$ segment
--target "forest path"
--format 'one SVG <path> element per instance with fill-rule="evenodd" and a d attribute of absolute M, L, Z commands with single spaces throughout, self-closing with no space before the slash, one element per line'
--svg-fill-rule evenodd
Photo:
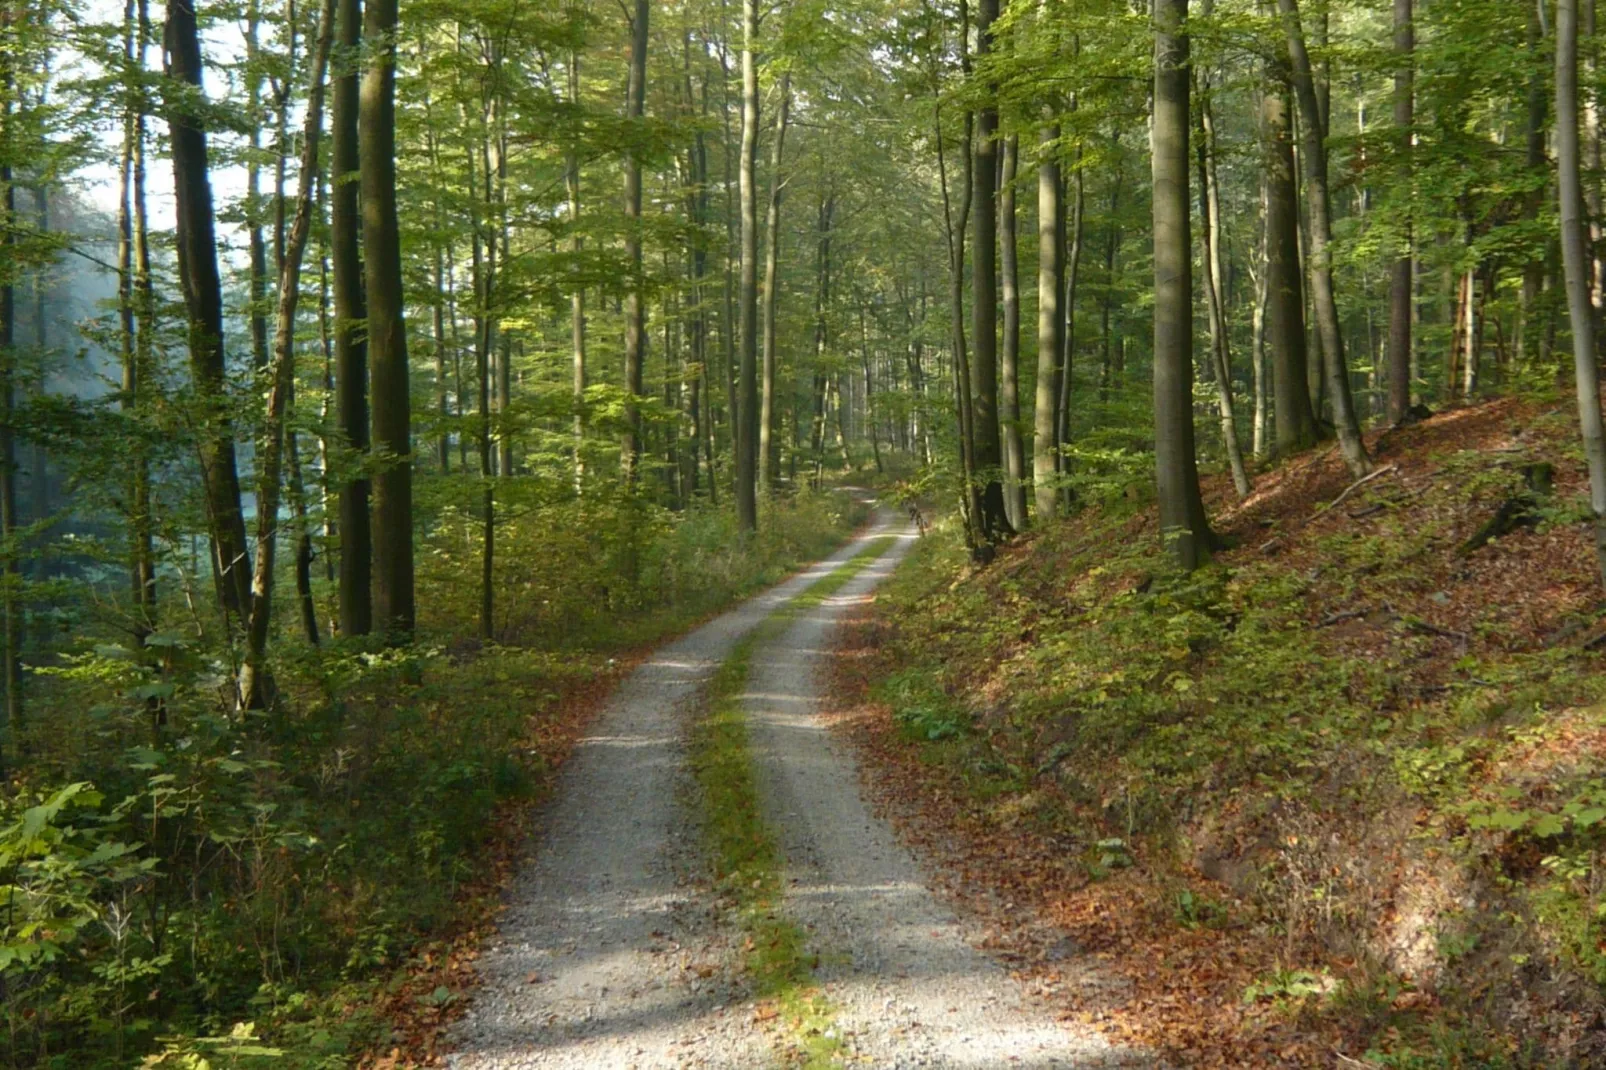
<path fill-rule="evenodd" d="M 510 893 L 510 904 L 478 964 L 481 986 L 454 1034 L 457 1070 L 708 1068 L 754 1070 L 777 1065 L 775 1024 L 759 1025 L 740 977 L 740 933 L 715 905 L 686 758 L 686 732 L 713 671 L 750 630 L 876 539 L 895 535 L 893 546 L 828 597 L 798 609 L 784 630 L 753 649 L 742 694 L 762 804 L 786 857 L 785 913 L 803 927 L 820 963 L 817 974 L 849 1064 L 879 1069 L 1113 1066 L 1107 1047 L 1060 1024 L 1050 1010 L 1032 1004 L 1002 967 L 971 946 L 963 920 L 937 902 L 913 857 L 861 798 L 856 757 L 823 727 L 822 695 L 832 630 L 846 611 L 869 596 L 907 551 L 915 535 L 893 510 L 881 506 L 872 525 L 830 557 L 658 651 L 623 682 L 563 770 L 531 859 Z"/>
<path fill-rule="evenodd" d="M 744 991 L 729 979 L 739 955 L 707 889 L 707 864 L 685 760 L 687 725 L 710 678 L 740 640 L 773 612 L 887 531 L 895 516 L 881 508 L 874 523 L 830 557 L 658 650 L 621 684 L 563 769 L 531 858 L 510 892 L 508 907 L 477 965 L 481 983 L 468 1013 L 455 1029 L 451 1065 L 462 1070 L 511 1070 L 515 1068 L 759 1068 L 773 1063 L 771 1043 L 742 1002 Z"/>
<path fill-rule="evenodd" d="M 1130 1065 L 1133 1053 L 1116 1051 L 1100 1037 L 1065 1026 L 1052 1009 L 1033 1003 L 1000 965 L 971 945 L 975 934 L 965 920 L 936 899 L 914 856 L 900 843 L 888 823 L 872 812 L 861 794 L 858 764 L 852 749 L 826 728 L 822 699 L 833 630 L 848 611 L 868 598 L 912 544 L 914 532 L 903 530 L 893 548 L 820 603 L 802 610 L 784 633 L 753 651 L 744 699 L 761 798 L 770 824 L 777 830 L 786 864 L 785 913 L 808 932 L 810 948 L 820 958 L 816 974 L 842 1040 L 843 1062 L 886 1070 L 921 1067 L 967 1070 L 986 1068 L 1085 1068 Z"/>

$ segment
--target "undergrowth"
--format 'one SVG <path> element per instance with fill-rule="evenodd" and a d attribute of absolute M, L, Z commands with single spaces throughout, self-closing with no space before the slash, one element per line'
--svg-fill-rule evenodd
<path fill-rule="evenodd" d="M 1276 966 L 1246 988 L 1258 1000 L 1331 967 L 1337 980 L 1299 996 L 1300 1014 L 1361 1032 L 1371 1065 L 1395 1067 L 1546 1067 L 1538 1033 L 1575 1034 L 1570 1016 L 1601 1005 L 1606 968 L 1606 779 L 1598 775 L 1606 731 L 1606 682 L 1593 649 L 1597 617 L 1571 595 L 1575 566 L 1589 590 L 1587 545 L 1565 492 L 1539 502 L 1529 526 L 1469 551 L 1465 539 L 1522 487 L 1521 467 L 1548 457 L 1570 472 L 1572 454 L 1527 430 L 1520 449 L 1449 449 L 1403 459 L 1413 478 L 1375 481 L 1332 516 L 1268 507 L 1260 524 L 1234 533 L 1242 546 L 1193 573 L 1179 573 L 1161 553 L 1139 505 L 1113 495 L 976 573 L 951 531 L 921 541 L 878 599 L 879 643 L 871 689 L 908 745 L 962 786 L 981 815 L 1002 826 L 1024 823 L 1078 857 L 1090 881 L 1135 863 L 1186 928 L 1198 926 L 1197 893 L 1177 893 L 1201 870 L 1228 882 L 1240 904 L 1233 922 L 1258 931 Z M 1546 1024 L 1514 1027 L 1503 1009 L 1535 999 Z M 1408 915 L 1395 896 L 1430 894 L 1437 896 Z"/>

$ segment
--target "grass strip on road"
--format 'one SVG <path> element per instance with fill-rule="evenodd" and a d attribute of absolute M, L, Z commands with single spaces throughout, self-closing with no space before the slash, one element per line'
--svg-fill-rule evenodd
<path fill-rule="evenodd" d="M 895 540 L 890 535 L 869 540 L 858 552 L 770 614 L 737 644 L 712 681 L 707 712 L 692 732 L 691 764 L 703 798 L 706 837 L 714 857 L 719 890 L 733 901 L 739 922 L 746 934 L 744 965 L 753 979 L 756 998 L 771 1002 L 796 1037 L 807 1070 L 838 1067 L 845 1045 L 834 1025 L 834 1010 L 818 990 L 813 971 L 819 960 L 807 947 L 806 933 L 782 909 L 784 861 L 775 830 L 764 820 L 750 748 L 743 698 L 753 653 L 762 645 L 779 637 L 802 610 L 820 605 L 886 552 Z"/>

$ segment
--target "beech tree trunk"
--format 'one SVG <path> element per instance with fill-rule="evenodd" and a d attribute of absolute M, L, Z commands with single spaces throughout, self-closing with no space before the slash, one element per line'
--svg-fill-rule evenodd
<path fill-rule="evenodd" d="M 1187 29 L 1188 0 L 1155 0 L 1155 71 L 1152 134 L 1154 290 L 1154 399 L 1156 419 L 1156 462 L 1161 529 L 1166 543 L 1183 569 L 1197 568 L 1209 551 L 1212 537 L 1205 516 L 1197 475 L 1192 408 L 1192 297 L 1189 189 L 1190 65 Z"/>
<path fill-rule="evenodd" d="M 293 432 L 287 433 L 286 420 L 295 386 L 295 330 L 303 257 L 311 228 L 318 167 L 324 92 L 324 77 L 333 34 L 335 0 L 324 0 L 305 118 L 296 209 L 280 269 L 268 399 L 259 448 L 255 561 L 246 653 L 237 696 L 243 708 L 261 708 L 272 696 L 265 663 L 268 643 L 282 479 L 287 442 L 293 452 Z M 305 565 L 297 560 L 298 573 Z"/>
<path fill-rule="evenodd" d="M 1065 213 L 1061 192 L 1062 174 L 1056 154 L 1060 131 L 1058 125 L 1047 126 L 1041 133 L 1038 179 L 1038 274 L 1037 377 L 1034 402 L 1033 498 L 1038 520 L 1047 520 L 1056 514 L 1059 496 L 1057 483 L 1059 443 L 1056 383 L 1063 343 L 1061 332 L 1064 319 L 1060 305 L 1064 277 Z"/>
<path fill-rule="evenodd" d="M 643 447 L 641 416 L 638 399 L 643 395 L 643 370 L 646 342 L 641 223 L 642 217 L 642 170 L 640 153 L 633 147 L 626 152 L 625 171 L 626 254 L 632 275 L 625 302 L 624 376 L 629 408 L 622 452 L 622 464 L 628 487 L 635 487 Z M 649 13 L 649 0 L 635 0 L 631 22 L 632 38 L 626 102 L 627 119 L 638 127 L 644 115 Z"/>
<path fill-rule="evenodd" d="M 1556 136 L 1562 253 L 1573 345 L 1576 386 L 1583 446 L 1588 470 L 1597 564 L 1603 580 L 1606 584 L 1606 435 L 1603 426 L 1595 348 L 1595 322 L 1590 290 L 1592 265 L 1586 240 L 1578 123 L 1578 0 L 1556 0 Z"/>
<path fill-rule="evenodd" d="M 1265 344 L 1271 353 L 1276 456 L 1286 457 L 1315 445 L 1319 435 L 1310 397 L 1302 275 L 1299 251 L 1300 240 L 1297 189 L 1286 94 L 1274 75 L 1262 97 L 1262 121 L 1267 182 L 1266 234 L 1266 285 Z"/>
<path fill-rule="evenodd" d="M 758 21 L 758 0 L 743 0 L 743 20 L 741 142 L 739 161 L 740 229 L 740 366 L 735 418 L 736 468 L 735 493 L 739 526 L 745 531 L 757 530 L 756 479 L 757 471 L 758 401 L 757 375 L 758 341 L 756 166 L 759 114 L 757 55 Z"/>
<path fill-rule="evenodd" d="M 1326 145 L 1326 120 L 1300 23 L 1297 0 L 1278 0 L 1287 36 L 1292 78 L 1302 117 L 1302 151 L 1310 227 L 1309 276 L 1312 286 L 1312 303 L 1320 339 L 1323 368 L 1341 452 L 1352 477 L 1359 479 L 1371 469 L 1363 442 L 1351 392 L 1334 288 L 1330 246 L 1332 233 Z"/>
<path fill-rule="evenodd" d="M 214 577 L 221 607 L 231 629 L 243 628 L 250 605 L 250 566 L 237 467 L 231 401 L 226 395 L 222 289 L 216 254 L 217 246 L 206 137 L 201 121 L 182 100 L 167 101 L 175 189 L 175 224 L 178 267 L 184 293 L 188 325 L 191 376 L 196 396 L 197 443 L 212 543 Z M 169 77 L 201 93 L 202 63 L 194 0 L 172 0 L 168 7 L 164 41 Z M 12 465 L 0 459 L 0 465 L 10 472 Z"/>
<path fill-rule="evenodd" d="M 1390 267 L 1389 307 L 1387 420 L 1396 427 L 1406 419 L 1410 407 L 1413 294 L 1413 259 L 1410 248 L 1411 234 L 1408 224 L 1404 254 L 1395 258 Z M 1414 55 L 1413 0 L 1393 0 L 1394 44 L 1397 65 L 1394 77 L 1393 115 L 1400 161 L 1396 181 L 1411 182 L 1412 127 L 1414 122 Z"/>
<path fill-rule="evenodd" d="M 4 771 L 7 751 L 19 752 L 24 713 L 20 654 L 21 638 L 18 601 L 19 571 L 13 542 L 18 524 L 16 488 L 16 456 L 14 426 L 16 294 L 13 274 L 9 269 L 0 279 L 0 538 L 8 547 L 0 558 L 0 667 L 5 683 L 4 705 L 0 709 L 0 772 Z M 12 223 L 16 213 L 15 183 L 9 155 L 0 155 L 0 218 L 5 224 L 0 241 L 8 262 L 13 259 L 18 234 Z M 0 134 L 11 136 L 15 77 L 10 56 L 0 58 Z"/>
<path fill-rule="evenodd" d="M 1206 304 L 1209 322 L 1213 376 L 1215 380 L 1221 434 L 1235 488 L 1240 498 L 1248 496 L 1251 487 L 1245 466 L 1235 419 L 1225 287 L 1225 275 L 1221 253 L 1221 212 L 1214 143 L 1214 125 L 1208 76 L 1196 78 L 1201 98 L 1194 109 L 1197 116 L 1197 156 Z M 1213 7 L 1213 0 L 1203 0 L 1200 13 L 1208 17 Z"/>
<path fill-rule="evenodd" d="M 1005 140 L 1002 170 L 1002 187 L 999 200 L 1003 314 L 1003 333 L 1001 355 L 1001 379 L 1002 435 L 1005 479 L 1004 490 L 1006 515 L 1013 530 L 1024 530 L 1026 521 L 1025 459 L 1020 422 L 1019 383 L 1020 319 L 1019 277 L 1016 230 L 1016 181 L 1018 165 L 1018 136 L 1012 135 Z"/>
<path fill-rule="evenodd" d="M 585 418 L 584 406 L 587 383 L 585 288 L 582 281 L 572 285 L 570 301 L 572 367 L 573 435 L 573 464 L 576 495 L 583 493 L 585 470 L 584 460 Z M 581 172 L 578 152 L 571 148 L 565 160 L 565 178 L 568 203 L 568 224 L 571 229 L 569 246 L 578 270 L 585 243 L 580 228 L 581 194 Z M 570 51 L 567 73 L 568 93 L 570 106 L 578 109 L 580 104 L 580 64 L 578 51 Z"/>
<path fill-rule="evenodd" d="M 1007 515 L 1003 485 L 1003 465 L 998 392 L 998 258 L 997 254 L 998 110 L 991 97 L 995 87 L 987 86 L 988 101 L 978 110 L 972 181 L 974 193 L 974 252 L 972 262 L 972 286 L 974 350 L 970 361 L 975 475 L 980 484 L 979 534 L 990 543 L 1014 533 Z M 992 50 L 993 24 L 999 14 L 999 0 L 980 0 L 976 22 L 978 55 L 985 57 Z"/>
<path fill-rule="evenodd" d="M 780 212 L 785 182 L 782 173 L 784 147 L 789 111 L 790 71 L 782 73 L 772 149 L 771 183 L 766 222 L 766 244 L 764 274 L 762 378 L 757 464 L 758 468 L 757 483 L 760 492 L 768 493 L 778 476 L 779 440 L 774 427 L 777 364 L 776 315 L 780 238 Z"/>
<path fill-rule="evenodd" d="M 371 481 L 366 468 L 370 443 L 366 322 L 367 312 L 360 253 L 358 95 L 361 0 L 337 0 L 337 72 L 332 88 L 330 249 L 334 307 L 334 362 L 336 423 L 352 455 L 344 466 L 351 472 L 340 481 L 338 530 L 340 542 L 338 592 L 340 632 L 346 636 L 367 635 L 372 629 L 372 532 L 370 511 Z"/>
<path fill-rule="evenodd" d="M 415 620 L 413 563 L 409 373 L 395 179 L 395 81 L 397 0 L 369 0 L 365 12 L 365 50 L 369 57 L 359 91 L 359 122 L 364 134 L 360 149 L 361 208 L 368 323 L 368 351 L 372 392 L 372 435 L 374 448 L 382 454 L 373 482 L 374 535 L 373 544 L 375 625 L 392 641 L 410 640 Z"/>

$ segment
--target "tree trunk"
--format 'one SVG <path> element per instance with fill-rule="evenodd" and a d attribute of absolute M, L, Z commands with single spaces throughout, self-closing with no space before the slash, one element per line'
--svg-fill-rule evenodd
<path fill-rule="evenodd" d="M 1267 183 L 1266 237 L 1266 305 L 1265 344 L 1271 353 L 1276 456 L 1286 457 L 1315 445 L 1319 435 L 1310 398 L 1302 276 L 1299 252 L 1300 236 L 1297 190 L 1286 93 L 1274 76 L 1262 97 L 1262 117 Z"/>
<path fill-rule="evenodd" d="M 222 609 L 232 628 L 243 627 L 251 603 L 250 567 L 237 468 L 231 400 L 226 396 L 226 367 L 223 334 L 223 306 L 206 138 L 200 119 L 186 100 L 168 100 L 171 153 L 174 169 L 177 260 L 186 303 L 192 381 L 197 395 L 198 445 L 212 543 L 214 576 Z M 171 0 L 166 13 L 165 46 L 171 79 L 201 93 L 202 63 L 194 0 Z M 13 468 L 9 462 L 0 461 L 7 472 Z"/>
<path fill-rule="evenodd" d="M 346 636 L 367 635 L 372 629 L 372 531 L 370 509 L 371 482 L 368 472 L 369 433 L 366 304 L 360 251 L 358 101 L 361 0 L 337 0 L 337 72 L 332 89 L 330 245 L 335 319 L 334 352 L 337 426 L 351 455 L 343 466 L 352 472 L 340 481 L 338 520 L 340 551 L 338 590 L 340 632 Z"/>
<path fill-rule="evenodd" d="M 784 184 L 782 173 L 784 146 L 789 111 L 790 71 L 782 74 L 772 148 L 771 183 L 766 222 L 766 244 L 764 269 L 762 379 L 757 455 L 757 485 L 761 493 L 768 493 L 778 475 L 779 441 L 773 426 L 775 405 L 777 360 L 776 345 L 776 313 L 780 231 L 780 213 Z"/>
<path fill-rule="evenodd" d="M 249 257 L 248 286 L 249 306 L 247 313 L 251 335 L 252 367 L 259 372 L 265 370 L 269 361 L 267 277 L 266 247 L 261 216 L 261 129 L 265 124 L 261 97 L 263 75 L 258 38 L 261 19 L 259 0 L 251 0 L 247 8 L 246 53 L 247 97 L 245 122 L 248 137 L 246 215 Z"/>
<path fill-rule="evenodd" d="M 0 772 L 4 772 L 7 750 L 19 754 L 24 711 L 18 590 L 20 579 L 14 540 L 18 522 L 16 487 L 16 456 L 14 431 L 16 302 L 14 275 L 9 269 L 0 279 L 0 538 L 6 546 L 0 559 L 0 669 L 5 679 L 4 707 L 0 709 Z M 0 244 L 7 262 L 14 259 L 18 233 L 11 224 L 16 212 L 15 182 L 9 155 L 0 156 L 0 218 L 6 222 Z M 3 79 L 0 83 L 0 134 L 12 136 L 14 85 L 13 58 L 0 57 Z"/>
<path fill-rule="evenodd" d="M 1251 335 L 1251 353 L 1253 384 L 1253 408 L 1252 454 L 1259 461 L 1267 456 L 1269 387 L 1265 345 L 1265 330 L 1268 299 L 1268 283 L 1269 229 L 1267 225 L 1269 193 L 1268 176 L 1263 167 L 1260 173 L 1260 206 L 1261 222 L 1259 246 L 1257 254 L 1258 270 L 1251 268 L 1251 274 L 1255 289 L 1255 303 L 1252 316 Z"/>
<path fill-rule="evenodd" d="M 1062 477 L 1069 472 L 1069 461 L 1063 451 L 1070 441 L 1070 406 L 1074 379 L 1076 343 L 1076 304 L 1085 230 L 1085 176 L 1082 153 L 1079 147 L 1072 179 L 1071 220 L 1066 259 L 1062 325 L 1063 340 L 1061 356 L 1055 377 L 1057 392 L 1057 440 L 1060 450 L 1056 466 Z M 1067 508 L 1074 503 L 1074 491 L 1069 481 L 1064 481 L 1061 499 Z"/>
<path fill-rule="evenodd" d="M 1527 52 L 1532 73 L 1527 81 L 1527 168 L 1530 174 L 1539 174 L 1548 168 L 1545 145 L 1545 79 L 1540 61 L 1545 35 L 1540 17 L 1541 5 L 1535 3 L 1527 12 Z M 1516 361 L 1526 367 L 1532 338 L 1536 333 L 1542 343 L 1546 331 L 1534 329 L 1534 318 L 1539 312 L 1539 298 L 1545 284 L 1545 257 L 1538 255 L 1522 266 L 1522 287 L 1516 323 Z M 1536 221 L 1545 198 L 1545 190 L 1534 190 L 1522 208 L 1522 217 Z M 1534 350 L 1545 349 L 1541 343 Z M 1397 4 L 1408 0 L 1396 0 Z"/>
<path fill-rule="evenodd" d="M 1603 580 L 1606 584 L 1606 437 L 1603 433 L 1598 371 L 1595 350 L 1595 323 L 1590 291 L 1591 260 L 1586 241 L 1578 124 L 1578 23 L 1577 0 L 1556 0 L 1556 111 L 1558 179 L 1562 253 L 1573 343 L 1576 385 L 1583 445 L 1588 470 L 1597 564 Z"/>
<path fill-rule="evenodd" d="M 1407 223 L 1404 255 L 1395 258 L 1390 269 L 1388 354 L 1388 393 L 1387 420 L 1398 427 L 1406 419 L 1409 411 L 1411 379 L 1413 259 L 1411 251 L 1411 226 Z M 1414 49 L 1413 0 L 1393 0 L 1395 58 L 1397 65 L 1394 77 L 1393 99 L 1396 147 L 1401 163 L 1396 181 L 1411 183 L 1412 127 L 1414 123 Z"/>
<path fill-rule="evenodd" d="M 1222 438 L 1235 488 L 1240 498 L 1249 496 L 1251 487 L 1245 466 L 1235 420 L 1224 274 L 1221 252 L 1221 212 L 1214 140 L 1214 125 L 1208 76 L 1198 77 L 1200 97 L 1197 108 L 1197 155 L 1206 304 L 1210 329 L 1213 377 L 1215 381 Z M 1213 0 L 1202 0 L 1201 13 L 1208 17 L 1213 7 Z"/>
<path fill-rule="evenodd" d="M 404 295 L 395 184 L 395 83 L 397 0 L 367 0 L 364 31 L 368 64 L 360 83 L 359 119 L 364 135 L 360 150 L 361 207 L 368 324 L 368 351 L 372 392 L 372 435 L 374 448 L 383 455 L 373 482 L 374 520 L 374 612 L 376 625 L 390 640 L 410 640 L 415 620 L 413 569 L 409 367 L 404 317 Z"/>
<path fill-rule="evenodd" d="M 741 319 L 739 385 L 735 416 L 736 468 L 735 493 L 739 526 L 745 531 L 757 530 L 756 490 L 758 414 L 757 368 L 758 346 L 756 163 L 759 118 L 757 41 L 758 35 L 758 0 L 743 0 L 742 101 L 741 144 L 739 162 L 740 224 L 741 228 L 739 302 Z"/>
<path fill-rule="evenodd" d="M 587 385 L 585 287 L 583 281 L 577 281 L 572 285 L 570 301 L 572 366 L 573 440 L 574 483 L 577 496 L 583 492 L 585 472 L 584 455 L 585 423 L 585 393 Z M 575 260 L 575 272 L 579 271 L 584 242 L 580 227 L 581 197 L 581 172 L 578 151 L 571 148 L 565 159 L 565 178 L 568 203 L 568 224 L 571 229 L 570 251 Z M 567 75 L 569 105 L 578 111 L 580 106 L 580 66 L 578 50 L 570 52 Z"/>
<path fill-rule="evenodd" d="M 1330 245 L 1332 232 L 1325 139 L 1327 126 L 1300 23 L 1297 0 L 1278 0 L 1287 36 L 1293 82 L 1302 115 L 1302 150 L 1310 224 L 1309 276 L 1312 284 L 1312 301 L 1318 327 L 1324 371 L 1336 429 L 1345 463 L 1354 479 L 1366 475 L 1370 467 L 1351 395 L 1348 367 L 1344 353 L 1334 287 Z"/>
<path fill-rule="evenodd" d="M 632 275 L 625 302 L 624 383 L 628 398 L 627 428 L 622 451 L 622 464 L 627 486 L 635 487 L 642 448 L 642 424 L 638 398 L 643 394 L 643 370 L 646 342 L 642 244 L 642 169 L 640 153 L 634 146 L 626 152 L 625 172 L 626 255 Z M 649 0 L 635 0 L 631 24 L 632 37 L 626 101 L 627 119 L 638 128 L 644 116 L 648 36 Z"/>
<path fill-rule="evenodd" d="M 295 386 L 295 329 L 303 258 L 312 223 L 321 137 L 325 71 L 333 34 L 336 0 L 324 0 L 306 111 L 296 209 L 280 269 L 266 413 L 259 445 L 255 561 L 245 659 L 237 696 L 242 708 L 261 708 L 272 696 L 265 663 L 269 635 L 283 463 L 288 439 L 292 466 L 299 467 L 293 454 L 295 433 L 287 430 L 287 417 Z M 297 487 L 291 492 L 299 497 L 299 472 L 291 471 Z M 315 618 L 310 635 L 316 641 Z M 298 572 L 307 566 L 298 559 Z"/>
<path fill-rule="evenodd" d="M 1064 319 L 1060 305 L 1064 276 L 1065 215 L 1061 189 L 1062 176 L 1056 153 L 1060 130 L 1057 125 L 1046 126 L 1040 136 L 1040 156 L 1038 178 L 1038 279 L 1037 374 L 1034 404 L 1034 446 L 1033 455 L 1034 505 L 1039 521 L 1054 517 L 1058 502 L 1059 445 L 1056 380 L 1063 343 L 1060 335 Z"/>
<path fill-rule="evenodd" d="M 1209 552 L 1212 537 L 1205 517 L 1196 468 L 1192 408 L 1192 304 L 1189 188 L 1190 66 L 1186 0 L 1155 0 L 1155 74 L 1152 130 L 1154 294 L 1154 396 L 1156 427 L 1156 462 L 1161 529 L 1167 545 L 1184 569 L 1195 569 Z"/>
<path fill-rule="evenodd" d="M 1012 135 L 1005 140 L 1002 170 L 1002 187 L 999 200 L 1003 319 L 1001 375 L 1002 438 L 1005 478 L 1004 492 L 1006 516 L 1013 530 L 1024 530 L 1026 519 L 1025 461 L 1020 420 L 1019 385 L 1020 318 L 1019 277 L 1016 230 L 1016 181 L 1018 166 L 1018 136 Z"/>
<path fill-rule="evenodd" d="M 974 350 L 970 363 L 975 474 L 981 485 L 979 527 L 982 538 L 990 543 L 1014 533 L 1007 516 L 1002 480 L 1003 466 L 998 394 L 998 261 L 997 257 L 998 109 L 992 98 L 996 86 L 984 87 L 988 100 L 978 111 L 972 182 L 974 191 L 974 254 L 972 262 L 972 286 Z M 993 47 L 993 24 L 999 12 L 999 0 L 980 0 L 977 21 L 978 55 L 986 57 Z"/>

